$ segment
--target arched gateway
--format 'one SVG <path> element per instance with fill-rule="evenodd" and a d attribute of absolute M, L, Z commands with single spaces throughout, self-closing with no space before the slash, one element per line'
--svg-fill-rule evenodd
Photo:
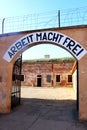
<path fill-rule="evenodd" d="M 0 36 L 0 112 L 5 113 L 10 112 L 11 108 L 11 93 L 12 79 L 12 75 L 13 65 L 15 60 L 18 56 L 20 54 L 27 49 L 32 46 L 39 44 L 47 43 L 54 44 L 61 47 L 65 49 L 69 52 L 75 57 L 78 62 L 78 67 L 79 75 L 78 79 L 79 91 L 79 119 L 82 119 L 87 120 L 87 99 L 86 101 L 87 95 L 87 88 L 86 84 L 87 76 L 87 50 L 86 52 L 87 46 L 87 27 L 85 26 L 81 26 L 77 27 L 71 27 L 62 28 L 58 29 L 58 28 L 42 30 L 34 31 L 30 31 L 17 33 L 5 34 Z"/>

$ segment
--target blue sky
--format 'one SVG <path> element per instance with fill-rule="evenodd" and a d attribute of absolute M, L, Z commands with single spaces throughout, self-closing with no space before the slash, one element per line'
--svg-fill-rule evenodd
<path fill-rule="evenodd" d="M 1 18 L 12 17 L 25 15 L 30 14 L 46 12 L 50 11 L 59 10 L 70 9 L 82 7 L 86 7 L 87 5 L 87 0 L 3 0 L 1 1 L 0 2 L 0 16 Z M 60 48 L 56 46 L 52 45 L 38 45 L 36 46 L 31 48 L 23 54 L 23 58 L 25 59 L 29 59 L 34 58 L 32 59 L 39 58 L 43 58 L 45 54 L 49 54 L 51 58 L 56 58 L 61 56 L 62 57 L 66 56 L 70 56 L 68 52 L 64 51 Z"/>
<path fill-rule="evenodd" d="M 0 3 L 0 17 L 6 17 L 13 16 L 24 15 L 32 13 L 37 13 L 50 11 L 57 10 L 67 9 L 74 8 L 82 7 L 87 6 L 87 0 L 1 0 Z"/>

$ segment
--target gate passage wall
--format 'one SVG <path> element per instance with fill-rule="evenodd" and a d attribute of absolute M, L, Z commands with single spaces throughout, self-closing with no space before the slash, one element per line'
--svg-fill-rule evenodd
<path fill-rule="evenodd" d="M 87 35 L 87 26 L 77 26 L 79 27 L 74 26 L 76 27 L 71 27 L 57 28 L 41 30 L 28 31 L 24 32 L 15 33 L 0 35 L 0 112 L 3 113 L 7 113 L 11 111 L 11 95 L 12 79 L 12 75 L 13 65 L 17 56 L 30 47 L 38 44 L 49 43 L 54 44 L 63 48 L 70 52 L 78 61 L 78 69 L 79 75 L 78 79 L 79 95 L 79 119 L 86 120 L 87 120 L 87 99 L 86 101 L 87 95 L 87 88 L 86 84 L 87 74 Z"/>

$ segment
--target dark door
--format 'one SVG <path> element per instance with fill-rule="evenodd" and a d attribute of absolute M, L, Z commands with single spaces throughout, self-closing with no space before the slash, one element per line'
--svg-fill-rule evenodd
<path fill-rule="evenodd" d="M 37 78 L 37 86 L 40 87 L 41 87 L 41 78 Z"/>

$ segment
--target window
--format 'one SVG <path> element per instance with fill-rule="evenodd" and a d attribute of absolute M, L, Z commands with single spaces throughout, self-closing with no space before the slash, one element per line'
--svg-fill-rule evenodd
<path fill-rule="evenodd" d="M 68 82 L 72 82 L 72 75 L 68 75 Z"/>
<path fill-rule="evenodd" d="M 47 79 L 46 77 L 47 81 L 47 82 L 51 82 L 51 75 L 47 75 Z"/>
<path fill-rule="evenodd" d="M 60 82 L 60 75 L 56 75 L 56 82 Z"/>

